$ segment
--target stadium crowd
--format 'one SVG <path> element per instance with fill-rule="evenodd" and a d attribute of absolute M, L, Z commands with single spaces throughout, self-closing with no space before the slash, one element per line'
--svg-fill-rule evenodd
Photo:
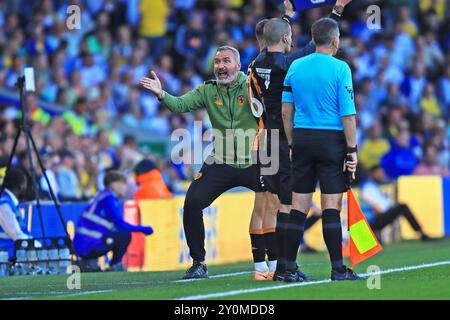
<path fill-rule="evenodd" d="M 213 77 L 212 60 L 217 47 L 226 44 L 240 49 L 243 72 L 258 53 L 258 47 L 254 33 L 256 23 L 261 19 L 281 15 L 282 2 L 274 0 L 223 0 L 217 1 L 195 0 L 129 0 L 69 1 L 65 0 L 17 1 L 0 0 L 0 164 L 2 168 L 7 163 L 21 115 L 19 107 L 2 98 L 5 92 L 14 92 L 16 80 L 26 65 L 34 67 L 36 75 L 36 93 L 26 93 L 25 106 L 35 140 L 41 151 L 53 189 L 61 200 L 72 201 L 87 199 L 101 189 L 104 172 L 113 168 L 131 172 L 134 165 L 147 155 L 156 160 L 172 193 L 182 192 L 180 181 L 192 178 L 192 167 L 174 165 L 169 158 L 148 154 L 139 148 L 140 133 L 144 132 L 167 139 L 175 128 L 185 128 L 194 133 L 194 120 L 203 120 L 203 130 L 211 128 L 204 110 L 184 115 L 172 114 L 154 97 L 139 87 L 139 80 L 154 68 L 168 93 L 181 95 Z M 450 164 L 450 3 L 445 0 L 420 0 L 391 1 L 360 1 L 350 4 L 340 24 L 342 38 L 340 56 L 350 64 L 354 74 L 355 98 L 358 114 L 358 143 L 360 150 L 361 172 L 380 163 L 391 180 L 409 174 L 436 174 L 448 176 Z M 296 15 L 293 30 L 296 48 L 302 47 L 310 41 L 309 28 L 314 21 L 326 15 L 328 9 L 320 8 Z M 367 28 L 367 7 L 372 4 L 380 5 L 382 14 L 381 29 Z M 68 30 L 66 20 L 70 15 L 66 10 L 73 3 L 81 8 L 80 29 Z M 14 163 L 26 168 L 25 140 L 20 139 Z M 58 108 L 46 109 L 42 102 L 53 104 Z M 125 134 L 123 128 L 131 129 L 136 135 Z M 134 189 L 130 187 L 129 198 Z"/>

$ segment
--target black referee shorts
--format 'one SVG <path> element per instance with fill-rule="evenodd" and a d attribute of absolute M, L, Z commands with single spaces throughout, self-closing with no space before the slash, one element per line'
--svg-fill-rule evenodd
<path fill-rule="evenodd" d="M 293 193 L 313 193 L 319 179 L 321 194 L 331 194 L 342 193 L 346 191 L 346 173 L 342 171 L 346 155 L 346 139 L 343 131 L 333 130 L 309 129 L 297 129 L 293 129 L 292 158 Z"/>
<path fill-rule="evenodd" d="M 274 149 L 278 154 L 278 161 L 279 161 L 277 174 L 271 175 L 263 175 L 266 189 L 270 192 L 277 195 L 279 199 L 281 204 L 286 205 L 291 205 L 292 201 L 292 188 L 291 165 L 289 153 L 289 147 L 288 143 L 286 139 L 279 139 L 279 148 Z M 267 142 L 267 149 L 270 157 L 271 146 L 272 142 L 269 135 Z M 273 166 L 273 162 L 271 165 Z"/>

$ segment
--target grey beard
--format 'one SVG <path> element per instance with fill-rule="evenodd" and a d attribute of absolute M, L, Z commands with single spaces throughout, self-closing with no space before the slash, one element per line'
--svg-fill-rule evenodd
<path fill-rule="evenodd" d="M 229 76 L 224 80 L 219 80 L 218 74 L 216 73 L 215 72 L 215 76 L 216 78 L 218 83 L 224 85 L 228 85 L 235 81 L 237 78 L 238 72 L 233 73 L 235 74 L 229 74 Z"/>

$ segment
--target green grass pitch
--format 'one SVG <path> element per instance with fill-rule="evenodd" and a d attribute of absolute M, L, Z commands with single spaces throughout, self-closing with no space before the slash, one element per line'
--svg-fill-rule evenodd
<path fill-rule="evenodd" d="M 0 279 L 0 299 L 184 299 L 188 298 L 215 299 L 263 299 L 380 299 L 450 299 L 450 239 L 425 243 L 414 241 L 403 242 L 385 247 L 383 251 L 355 268 L 358 273 L 365 273 L 369 265 L 378 265 L 383 273 L 380 281 L 381 289 L 371 289 L 367 288 L 367 281 L 349 282 L 328 282 L 330 269 L 327 253 L 303 254 L 297 257 L 302 270 L 314 278 L 311 282 L 291 285 L 269 281 L 258 282 L 252 281 L 252 263 L 248 262 L 219 266 L 209 266 L 210 279 L 184 282 L 178 281 L 185 271 L 157 272 L 104 273 L 85 273 L 81 275 L 81 290 L 69 290 L 66 285 L 67 275 L 4 277 Z"/>

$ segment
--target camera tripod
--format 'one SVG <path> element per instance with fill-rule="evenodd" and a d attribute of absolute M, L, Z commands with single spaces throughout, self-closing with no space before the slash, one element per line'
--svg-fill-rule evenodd
<path fill-rule="evenodd" d="M 61 222 L 67 238 L 70 239 L 61 211 L 58 201 L 53 191 L 49 180 L 46 171 L 30 129 L 26 119 L 26 111 L 24 105 L 24 100 L 23 93 L 25 81 L 25 77 L 23 76 L 18 77 L 16 85 L 19 91 L 19 103 L 22 114 L 21 117 L 21 122 L 17 131 L 12 149 L 7 166 L 6 173 L 7 174 L 12 165 L 12 163 L 19 139 L 22 132 L 24 133 L 26 141 L 26 149 L 29 167 L 31 172 L 32 184 L 36 200 L 36 205 L 42 234 L 43 244 L 44 248 L 47 245 L 45 228 L 42 215 L 40 197 L 39 199 L 41 187 L 37 180 L 35 166 L 33 162 L 32 152 L 34 149 L 38 162 L 38 163 L 47 184 L 51 199 L 56 209 L 58 215 Z M 0 191 L 0 197 L 3 193 L 5 188 L 3 182 Z M 70 247 L 70 251 L 73 252 L 71 243 Z"/>

